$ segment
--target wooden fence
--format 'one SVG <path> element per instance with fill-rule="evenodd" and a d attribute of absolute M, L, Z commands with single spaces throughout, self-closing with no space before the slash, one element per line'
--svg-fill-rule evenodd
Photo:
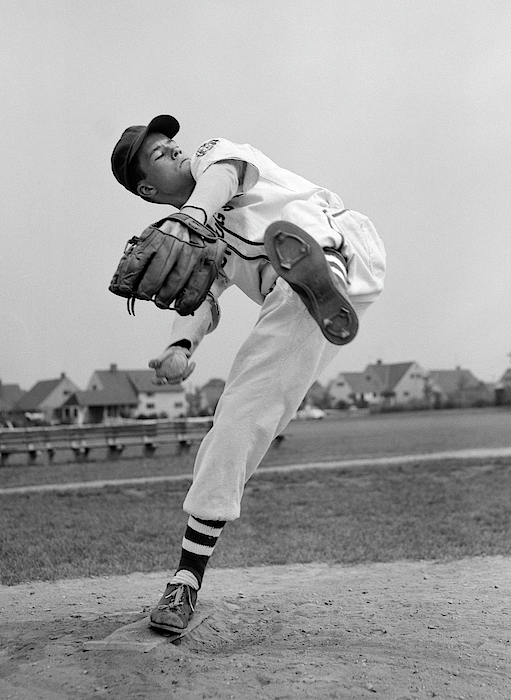
<path fill-rule="evenodd" d="M 145 420 L 108 425 L 60 426 L 4 429 L 0 429 L 0 465 L 7 465 L 11 456 L 20 455 L 26 456 L 25 463 L 52 462 L 60 452 L 63 457 L 84 461 L 96 450 L 96 457 L 107 459 L 122 455 L 130 447 L 141 448 L 141 454 L 145 456 L 153 455 L 161 446 L 174 446 L 178 453 L 188 452 L 192 447 L 201 441 L 211 426 L 212 420 L 181 419 L 173 421 Z"/>

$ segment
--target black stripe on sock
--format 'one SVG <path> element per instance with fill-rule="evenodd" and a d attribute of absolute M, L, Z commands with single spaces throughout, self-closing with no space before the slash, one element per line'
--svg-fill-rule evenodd
<path fill-rule="evenodd" d="M 219 537 L 207 535 L 198 532 L 191 527 L 187 526 L 184 537 L 188 540 L 193 542 L 196 544 L 203 545 L 209 547 L 214 547 Z"/>
<path fill-rule="evenodd" d="M 201 519 L 195 516 L 192 516 L 194 519 L 204 525 L 215 528 L 219 529 L 224 527 L 226 523 L 226 521 L 214 520 L 207 520 Z"/>
<path fill-rule="evenodd" d="M 182 550 L 180 561 L 176 573 L 179 571 L 184 569 L 192 572 L 196 577 L 200 587 L 201 586 L 205 570 L 209 560 L 209 557 L 201 555 L 197 555 L 189 553 L 185 550 Z"/>

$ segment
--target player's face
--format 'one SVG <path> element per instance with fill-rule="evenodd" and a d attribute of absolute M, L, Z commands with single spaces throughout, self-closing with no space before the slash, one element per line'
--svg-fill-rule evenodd
<path fill-rule="evenodd" d="M 138 152 L 139 165 L 146 174 L 145 179 L 138 185 L 149 189 L 144 190 L 144 196 L 149 196 L 162 203 L 168 203 L 178 207 L 182 206 L 190 196 L 195 186 L 195 181 L 191 175 L 190 158 L 184 154 L 175 141 L 162 134 L 156 133 L 148 134 Z"/>

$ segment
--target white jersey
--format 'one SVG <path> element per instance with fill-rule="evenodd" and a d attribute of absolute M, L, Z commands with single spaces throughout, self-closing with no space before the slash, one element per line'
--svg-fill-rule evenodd
<path fill-rule="evenodd" d="M 367 269 L 367 233 L 362 234 L 363 240 L 348 241 L 354 236 L 360 238 L 360 231 L 352 231 L 345 216 L 338 217 L 345 212 L 341 199 L 335 194 L 277 165 L 258 150 L 248 144 L 237 144 L 222 138 L 205 141 L 191 158 L 191 173 L 197 181 L 210 165 L 222 161 L 238 161 L 242 164 L 238 193 L 208 221 L 230 247 L 223 270 L 226 286 L 234 284 L 260 305 L 273 286 L 277 277 L 266 256 L 263 241 L 265 230 L 274 220 L 287 219 L 302 227 L 324 247 L 341 248 L 348 259 L 348 293 L 373 300 L 381 290 L 382 284 L 375 284 L 374 270 Z M 375 255 L 383 250 L 381 242 L 368 218 L 357 215 L 368 222 Z M 359 248 L 366 259 L 362 266 L 353 258 L 358 256 Z M 354 227 L 360 229 L 360 222 Z"/>

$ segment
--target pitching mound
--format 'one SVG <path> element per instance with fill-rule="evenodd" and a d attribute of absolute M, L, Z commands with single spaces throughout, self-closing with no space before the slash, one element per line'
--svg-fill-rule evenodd
<path fill-rule="evenodd" d="M 147 628 L 147 614 L 167 584 L 165 574 L 147 574 L 0 587 L 0 697 L 15 700 L 89 700 L 97 697 L 150 700 L 224 698 L 246 700 L 266 698 L 382 698 L 390 700 L 436 697 L 444 699 L 511 698 L 511 559 L 492 557 L 450 562 L 395 563 L 353 567 L 317 565 L 209 571 L 196 613 L 196 624 L 187 635 L 177 640 L 156 634 Z"/>

